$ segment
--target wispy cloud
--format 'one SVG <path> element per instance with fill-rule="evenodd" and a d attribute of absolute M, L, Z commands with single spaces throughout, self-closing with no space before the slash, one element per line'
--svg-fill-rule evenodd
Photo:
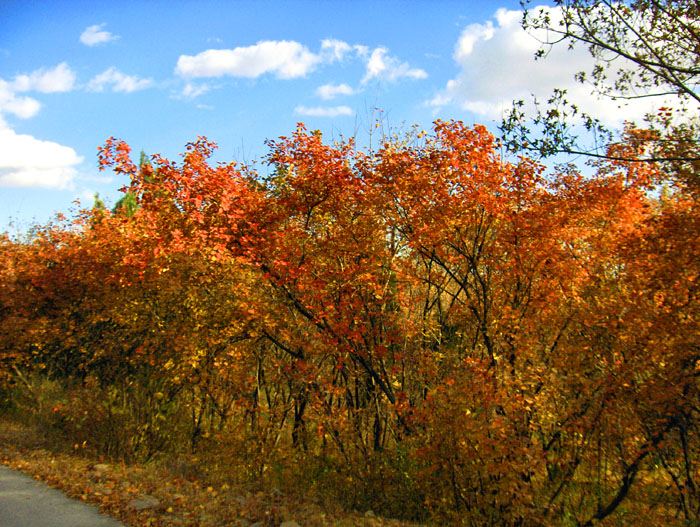
<path fill-rule="evenodd" d="M 72 90 L 74 86 L 76 76 L 65 61 L 55 67 L 50 69 L 42 68 L 36 70 L 28 74 L 17 75 L 12 83 L 12 88 L 16 91 L 36 91 L 44 93 L 65 92 Z"/>
<path fill-rule="evenodd" d="M 103 24 L 93 25 L 86 28 L 80 36 L 80 42 L 88 46 L 93 46 L 106 43 L 118 39 L 119 37 L 109 32 L 101 29 L 107 24 Z"/>
<path fill-rule="evenodd" d="M 325 100 L 330 100 L 338 96 L 346 96 L 355 94 L 355 92 L 350 86 L 346 84 L 342 84 L 336 85 L 331 83 L 321 86 L 316 89 L 316 94 Z"/>
<path fill-rule="evenodd" d="M 148 88 L 154 85 L 154 81 L 149 78 L 141 78 L 135 75 L 126 75 L 113 66 L 109 69 L 93 78 L 87 85 L 87 90 L 99 92 L 104 91 L 105 87 L 111 85 L 112 91 L 129 93 Z"/>
<path fill-rule="evenodd" d="M 10 114 L 23 119 L 30 118 L 36 115 L 41 107 L 41 103 L 32 97 L 16 95 L 20 92 L 27 92 L 31 91 L 44 93 L 65 92 L 73 90 L 75 82 L 75 74 L 64 61 L 53 68 L 40 68 L 28 74 L 19 74 L 11 81 L 0 79 L 0 127 L 3 123 L 2 114 Z"/>
<path fill-rule="evenodd" d="M 16 95 L 11 83 L 0 80 L 0 127 L 2 124 L 2 114 L 7 113 L 23 119 L 31 118 L 39 112 L 41 105 L 37 100 L 30 97 Z"/>
<path fill-rule="evenodd" d="M 197 97 L 209 91 L 210 89 L 209 85 L 205 84 L 201 84 L 187 83 L 181 92 L 181 96 L 185 98 L 192 99 Z"/>
<path fill-rule="evenodd" d="M 423 79 L 428 77 L 427 73 L 423 69 L 411 68 L 406 62 L 402 62 L 395 57 L 388 55 L 388 50 L 383 47 L 378 47 L 373 50 L 369 56 L 366 65 L 366 72 L 362 82 L 366 83 L 373 79 L 379 79 L 391 82 L 396 81 L 401 78 L 418 79 Z"/>
<path fill-rule="evenodd" d="M 352 109 L 346 106 L 322 107 L 314 107 L 298 106 L 294 109 L 296 114 L 305 116 L 322 117 L 327 117 L 348 116 L 353 114 Z"/>
<path fill-rule="evenodd" d="M 326 39 L 321 41 L 321 54 L 327 62 L 341 61 L 350 53 L 355 49 L 357 52 L 357 47 L 352 46 L 345 42 L 335 39 Z"/>
<path fill-rule="evenodd" d="M 401 79 L 422 79 L 428 76 L 424 70 L 410 67 L 409 64 L 389 54 L 389 50 L 383 46 L 372 50 L 364 45 L 351 45 L 338 39 L 326 39 L 321 41 L 320 49 L 313 53 L 307 46 L 295 41 L 261 41 L 254 45 L 229 49 L 209 49 L 195 55 L 180 55 L 174 72 L 183 78 L 220 77 L 225 76 L 255 78 L 265 74 L 270 74 L 280 79 L 289 79 L 305 77 L 321 66 L 351 59 L 360 60 L 365 63 L 366 69 L 362 84 L 376 78 L 391 82 Z M 333 96 L 347 93 L 339 92 Z"/>

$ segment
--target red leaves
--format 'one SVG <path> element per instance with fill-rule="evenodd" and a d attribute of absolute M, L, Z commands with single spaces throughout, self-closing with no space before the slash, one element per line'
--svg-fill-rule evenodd
<path fill-rule="evenodd" d="M 605 459 L 612 474 L 595 488 L 603 500 L 626 474 L 620 467 L 643 456 L 640 449 L 671 448 L 659 440 L 680 417 L 692 414 L 696 387 L 699 254 L 696 202 L 679 189 L 659 199 L 646 192 L 661 174 L 620 161 L 602 165 L 596 175 L 585 177 L 572 170 L 545 178 L 541 165 L 525 158 L 510 164 L 498 156 L 498 142 L 482 127 L 440 121 L 423 144 L 390 140 L 372 154 L 357 151 L 352 143 L 325 145 L 320 135 L 300 127 L 289 137 L 270 143 L 271 176 L 263 179 L 247 166 L 208 164 L 215 145 L 202 138 L 188 146 L 180 166 L 155 156 L 152 165 L 131 165 L 126 145 L 111 138 L 100 154 L 100 163 L 130 174 L 139 209 L 128 221 L 104 212 L 98 222 L 90 210 L 75 230 L 51 230 L 26 248 L 4 243 L 3 252 L 18 263 L 3 268 L 9 305 L 26 319 L 19 342 L 31 351 L 53 330 L 53 347 L 89 371 L 102 367 L 153 372 L 162 384 L 153 394 L 186 393 L 210 414 L 232 419 L 231 434 L 257 441 L 255 465 L 263 474 L 269 456 L 291 456 L 281 445 L 371 467 L 377 452 L 412 454 L 411 476 L 427 483 L 420 493 L 449 510 L 466 511 L 487 523 L 494 517 L 526 525 L 526 518 L 592 516 L 586 497 L 591 472 Z M 630 129 L 624 144 L 614 146 L 622 157 L 640 146 L 643 138 Z M 77 344 L 90 351 L 90 361 L 70 354 Z M 33 319 L 37 304 L 51 314 L 54 331 L 45 313 Z M 684 460 L 678 449 L 668 458 L 679 466 Z M 584 503 L 576 513 L 566 512 L 571 503 Z M 24 287 L 30 302 L 16 295 Z"/>
<path fill-rule="evenodd" d="M 110 167 L 116 172 L 131 175 L 136 174 L 138 169 L 131 161 L 129 156 L 131 149 L 124 141 L 111 137 L 106 142 L 104 146 L 98 148 L 98 156 L 100 171 Z"/>

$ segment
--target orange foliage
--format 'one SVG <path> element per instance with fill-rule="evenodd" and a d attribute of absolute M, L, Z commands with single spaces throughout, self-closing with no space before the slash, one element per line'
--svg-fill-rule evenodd
<path fill-rule="evenodd" d="M 187 423 L 180 438 L 216 437 L 246 454 L 252 475 L 267 477 L 275 465 L 280 478 L 313 470 L 359 506 L 374 500 L 390 512 L 419 515 L 428 510 L 456 524 L 507 525 L 593 524 L 597 520 L 674 524 L 676 510 L 689 519 L 698 518 L 698 290 L 698 217 L 695 199 L 679 186 L 659 197 L 654 188 L 666 179 L 651 166 L 619 161 L 601 163 L 595 176 L 585 177 L 572 170 L 547 176 L 543 167 L 525 157 L 512 164 L 499 157 L 497 141 L 482 127 L 437 121 L 433 134 L 422 141 L 389 140 L 375 153 L 361 152 L 351 142 L 329 145 L 301 125 L 292 136 L 270 143 L 268 178 L 243 165 L 207 163 L 215 146 L 202 138 L 188 146 L 181 166 L 155 156 L 154 167 L 133 165 L 126 144 L 111 138 L 100 152 L 101 165 L 129 175 L 139 207 L 133 217 L 88 210 L 72 226 L 50 226 L 25 243 L 2 240 L 3 364 L 60 377 L 97 378 L 103 387 L 130 378 L 123 392 L 153 406 L 146 430 L 167 442 L 176 423 Z M 628 141 L 610 157 L 634 157 L 636 131 L 628 130 Z M 169 429 L 157 416 L 172 418 Z"/>

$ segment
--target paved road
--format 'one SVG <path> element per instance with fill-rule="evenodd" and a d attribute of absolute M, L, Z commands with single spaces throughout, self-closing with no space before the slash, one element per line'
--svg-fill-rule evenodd
<path fill-rule="evenodd" d="M 49 487 L 25 475 L 0 465 L 0 527 L 124 527 L 121 523 L 100 514 L 97 508 L 69 498 L 58 490 Z"/>

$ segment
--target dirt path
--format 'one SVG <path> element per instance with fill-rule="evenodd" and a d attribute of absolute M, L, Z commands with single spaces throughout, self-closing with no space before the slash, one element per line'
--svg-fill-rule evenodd
<path fill-rule="evenodd" d="M 61 492 L 20 473 L 0 465 L 0 526 L 5 527 L 123 527 L 121 523 L 100 514 L 97 508 L 68 498 Z"/>

